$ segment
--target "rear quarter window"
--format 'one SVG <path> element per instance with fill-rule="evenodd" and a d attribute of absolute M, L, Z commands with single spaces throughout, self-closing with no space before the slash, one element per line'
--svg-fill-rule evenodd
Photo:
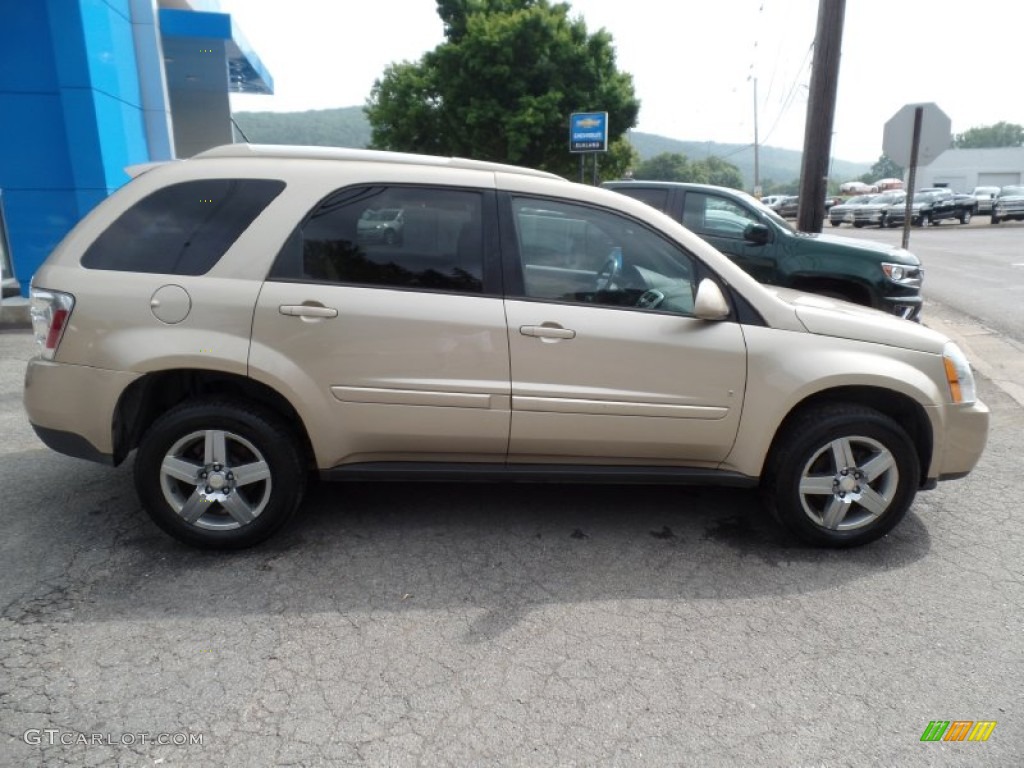
<path fill-rule="evenodd" d="M 84 268 L 179 275 L 200 275 L 209 271 L 256 218 L 285 187 L 284 181 L 263 179 L 209 179 L 185 182 L 165 187 L 138 201 L 116 219 L 88 248 L 81 261 Z"/>

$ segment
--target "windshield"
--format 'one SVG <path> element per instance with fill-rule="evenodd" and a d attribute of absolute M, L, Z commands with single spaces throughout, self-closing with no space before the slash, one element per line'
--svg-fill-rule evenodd
<path fill-rule="evenodd" d="M 853 197 L 846 201 L 845 205 L 858 205 L 866 203 L 873 199 L 873 195 L 860 195 Z"/>
<path fill-rule="evenodd" d="M 999 195 L 1002 196 L 1013 196 L 1024 195 L 1024 186 L 1005 186 L 1000 190 Z"/>
<path fill-rule="evenodd" d="M 788 221 L 781 216 L 774 210 L 752 196 L 742 191 L 737 191 L 737 194 L 742 197 L 744 201 L 752 205 L 757 211 L 766 216 L 779 226 L 792 233 L 796 232 L 795 227 Z"/>

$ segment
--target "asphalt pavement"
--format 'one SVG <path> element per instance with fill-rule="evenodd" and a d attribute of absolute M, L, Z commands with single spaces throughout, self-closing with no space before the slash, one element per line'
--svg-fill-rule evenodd
<path fill-rule="evenodd" d="M 814 550 L 793 542 L 761 514 L 754 494 L 730 489 L 442 484 L 317 486 L 294 525 L 263 547 L 235 554 L 197 553 L 166 538 L 141 512 L 132 487 L 130 462 L 116 470 L 56 455 L 37 442 L 20 407 L 24 363 L 34 351 L 28 332 L 0 332 L 0 501 L 6 531 L 0 543 L 0 766 L 108 766 L 368 765 L 373 766 L 1018 766 L 1024 764 L 1024 544 L 1016 485 L 1024 467 L 1020 452 L 1024 408 L 984 377 L 979 390 L 994 412 L 989 447 L 973 475 L 919 495 L 908 517 L 892 534 L 867 547 L 839 552 Z M 921 742 L 930 721 L 996 721 L 986 742 Z"/>

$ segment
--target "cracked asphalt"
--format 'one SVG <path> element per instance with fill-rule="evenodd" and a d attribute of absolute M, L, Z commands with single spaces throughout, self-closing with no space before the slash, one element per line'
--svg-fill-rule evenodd
<path fill-rule="evenodd" d="M 974 474 L 920 495 L 906 520 L 889 537 L 864 548 L 838 553 L 795 544 L 760 513 L 754 494 L 728 489 L 445 484 L 316 486 L 296 523 L 263 547 L 231 555 L 194 552 L 165 537 L 141 512 L 131 484 L 130 461 L 116 470 L 56 455 L 35 439 L 20 405 L 24 363 L 34 350 L 27 331 L 0 332 L 0 511 L 0 766 L 96 766 L 498 766 L 1019 766 L 1024 764 L 1024 553 L 1019 488 L 1024 409 L 985 379 L 980 392 L 994 413 L 988 450 Z M 920 736 L 931 720 L 995 720 L 998 724 L 986 743 L 921 743 Z M 193 734 L 203 743 L 183 746 L 143 743 L 140 734 Z"/>

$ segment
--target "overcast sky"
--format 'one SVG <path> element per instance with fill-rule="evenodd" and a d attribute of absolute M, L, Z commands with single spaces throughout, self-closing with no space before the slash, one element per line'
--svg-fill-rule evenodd
<path fill-rule="evenodd" d="M 612 34 L 619 69 L 632 74 L 641 106 L 637 130 L 684 140 L 753 143 L 754 101 L 752 77 L 758 78 L 757 112 L 761 144 L 802 149 L 817 0 L 572 0 L 572 14 L 582 16 L 591 32 L 603 27 Z M 874 162 L 882 152 L 883 124 L 906 103 L 935 102 L 951 119 L 953 133 L 1003 120 L 1024 125 L 1024 92 L 1022 86 L 1021 0 L 847 0 L 833 155 L 844 160 Z M 415 61 L 444 40 L 434 0 L 220 0 L 222 9 L 233 16 L 275 80 L 274 96 L 232 96 L 235 111 L 293 111 L 363 105 L 375 80 L 392 61 Z"/>

